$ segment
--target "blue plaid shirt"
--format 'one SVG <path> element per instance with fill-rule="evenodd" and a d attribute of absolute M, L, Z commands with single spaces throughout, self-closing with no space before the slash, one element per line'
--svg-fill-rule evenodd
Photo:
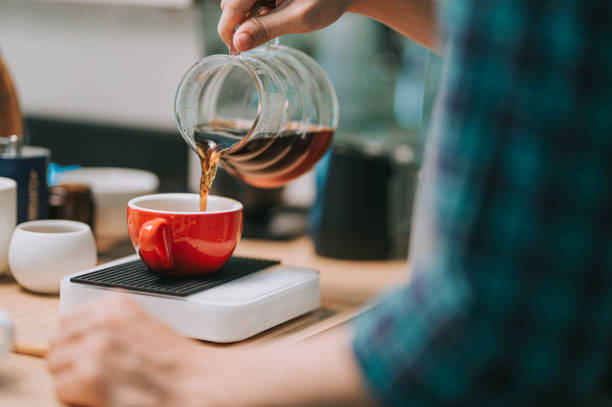
<path fill-rule="evenodd" d="M 612 0 L 446 0 L 440 6 L 446 41 L 443 72 L 425 156 L 425 174 L 416 208 L 411 260 L 412 274 L 410 283 L 386 295 L 372 310 L 354 323 L 354 351 L 373 394 L 389 406 L 506 406 L 593 405 L 595 398 L 605 393 L 605 381 L 612 363 Z"/>

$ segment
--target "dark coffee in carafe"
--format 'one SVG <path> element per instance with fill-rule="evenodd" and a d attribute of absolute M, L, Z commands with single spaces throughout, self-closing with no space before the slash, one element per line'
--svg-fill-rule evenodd
<path fill-rule="evenodd" d="M 310 128 L 305 131 L 293 130 L 301 128 L 296 124 L 277 134 L 262 133 L 247 137 L 249 130 L 241 128 L 232 123 L 215 122 L 198 126 L 194 136 L 202 166 L 202 174 L 200 191 L 201 197 L 201 211 L 205 210 L 208 191 L 213 180 L 219 160 L 227 171 L 250 185 L 262 188 L 277 188 L 302 175 L 311 169 L 330 147 L 334 131 L 330 129 Z"/>

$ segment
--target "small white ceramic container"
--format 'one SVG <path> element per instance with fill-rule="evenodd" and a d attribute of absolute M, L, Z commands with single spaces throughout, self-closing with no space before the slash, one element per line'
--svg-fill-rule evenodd
<path fill-rule="evenodd" d="M 26 222 L 17 226 L 11 240 L 9 250 L 9 264 L 12 274 L 21 286 L 31 291 L 52 294 L 59 293 L 61 279 L 66 275 L 93 267 L 97 262 L 97 252 L 94 237 L 89 226 L 80 222 L 61 220 L 42 220 L 38 221 Z"/>
<path fill-rule="evenodd" d="M 13 343 L 13 327 L 12 320 L 10 316 L 6 311 L 0 310 L 0 358 L 1 358 L 12 349 Z"/>
<path fill-rule="evenodd" d="M 95 204 L 94 225 L 95 234 L 99 237 L 116 239 L 127 238 L 128 234 L 126 223 L 126 210 L 128 201 L 139 196 L 152 194 L 158 191 L 159 181 L 158 177 L 150 172 L 135 169 L 104 167 L 90 167 L 77 169 L 60 173 L 58 177 L 58 183 L 82 183 L 90 186 Z"/>
<path fill-rule="evenodd" d="M 13 179 L 0 177 L 0 274 L 8 270 L 8 251 L 10 239 L 15 228 L 17 213 L 17 184 Z"/>

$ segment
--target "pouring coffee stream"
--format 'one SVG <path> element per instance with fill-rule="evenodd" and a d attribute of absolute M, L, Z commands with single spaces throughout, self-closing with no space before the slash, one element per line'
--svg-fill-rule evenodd
<path fill-rule="evenodd" d="M 201 172 L 200 191 L 200 211 L 206 211 L 207 205 L 207 199 L 210 187 L 213 181 L 217 171 L 219 157 L 220 153 L 215 143 L 209 140 L 197 141 L 197 153 L 200 159 L 202 174 Z"/>

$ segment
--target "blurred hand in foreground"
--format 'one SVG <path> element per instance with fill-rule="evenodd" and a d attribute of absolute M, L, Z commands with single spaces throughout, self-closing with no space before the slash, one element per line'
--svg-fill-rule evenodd
<path fill-rule="evenodd" d="M 295 345 L 271 344 L 240 348 L 221 349 L 203 345 L 179 335 L 144 311 L 138 304 L 119 296 L 112 296 L 97 302 L 61 320 L 61 333 L 52 345 L 47 362 L 53 378 L 58 399 L 67 404 L 96 407 L 177 406 L 270 406 L 315 405 L 367 405 L 371 403 L 352 352 L 349 329 L 339 329 Z"/>
<path fill-rule="evenodd" d="M 56 394 L 60 401 L 70 404 L 90 406 L 161 406 L 178 405 L 183 406 L 202 405 L 202 397 L 214 377 L 219 374 L 220 369 L 214 358 L 219 352 L 203 353 L 205 349 L 193 341 L 179 336 L 166 325 L 150 316 L 138 305 L 120 296 L 111 296 L 61 320 L 61 334 L 53 343 L 47 359 L 48 368 L 54 377 Z M 198 380 L 207 373 L 207 367 L 214 367 L 215 374 L 208 373 L 206 383 Z"/>

